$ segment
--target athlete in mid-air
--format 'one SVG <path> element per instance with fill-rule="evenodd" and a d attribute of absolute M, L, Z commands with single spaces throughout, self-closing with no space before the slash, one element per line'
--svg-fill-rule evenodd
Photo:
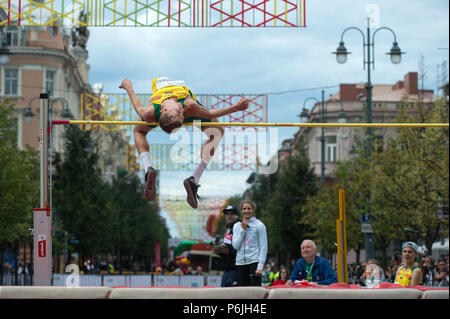
<path fill-rule="evenodd" d="M 208 110 L 199 103 L 195 96 L 183 81 L 162 77 L 153 79 L 152 84 L 152 96 L 149 105 L 144 107 L 135 94 L 131 81 L 125 78 L 120 85 L 119 88 L 126 90 L 136 111 L 143 121 L 151 123 L 157 122 L 162 129 L 169 134 L 183 125 L 183 123 L 189 123 L 198 120 L 202 122 L 218 122 L 217 118 L 239 111 L 247 110 L 249 101 L 243 98 L 233 105 L 219 109 Z M 192 176 L 185 179 L 183 183 L 187 193 L 187 201 L 192 208 L 198 208 L 197 194 L 200 178 L 214 154 L 215 147 L 219 144 L 224 132 L 222 126 L 211 126 L 215 128 L 215 134 L 211 134 L 210 126 L 206 127 L 200 127 L 208 136 L 208 138 L 201 148 L 201 160 Z M 153 201 L 156 196 L 155 182 L 157 172 L 151 165 L 151 160 L 149 152 L 149 145 L 146 138 L 147 134 L 153 127 L 148 125 L 137 125 L 134 130 L 135 144 L 140 157 L 140 162 L 144 169 L 145 173 L 145 185 L 144 194 L 147 200 Z"/>

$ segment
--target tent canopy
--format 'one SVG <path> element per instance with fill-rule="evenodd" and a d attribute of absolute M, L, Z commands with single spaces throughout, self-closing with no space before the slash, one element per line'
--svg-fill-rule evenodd
<path fill-rule="evenodd" d="M 196 241 L 184 240 L 186 241 L 182 241 L 178 246 L 174 248 L 174 257 L 178 256 L 179 255 L 183 252 L 187 250 L 191 250 L 192 246 L 196 244 L 202 244 L 200 243 L 209 244 L 213 243 L 210 241 Z"/>

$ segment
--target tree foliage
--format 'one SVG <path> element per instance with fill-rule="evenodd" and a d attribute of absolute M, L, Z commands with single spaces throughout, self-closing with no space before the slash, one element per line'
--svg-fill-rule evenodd
<path fill-rule="evenodd" d="M 143 196 L 143 186 L 137 176 L 118 173 L 111 185 L 104 181 L 97 165 L 98 157 L 96 144 L 89 131 L 81 131 L 76 127 L 68 126 L 65 132 L 65 143 L 64 154 L 57 154 L 55 161 L 56 171 L 53 188 L 54 206 L 60 218 L 60 234 L 64 234 L 60 239 L 63 244 L 85 256 L 111 252 L 112 254 L 149 256 L 154 254 L 154 246 L 155 242 L 161 242 L 163 254 L 167 249 L 168 231 L 155 206 L 146 201 Z"/>
<path fill-rule="evenodd" d="M 371 169 L 373 178 L 372 200 L 378 221 L 375 227 L 377 232 L 388 231 L 400 238 L 405 237 L 404 228 L 409 228 L 419 232 L 415 240 L 424 244 L 429 252 L 433 243 L 439 238 L 439 231 L 441 224 L 448 225 L 448 220 L 437 219 L 437 209 L 438 199 L 442 198 L 448 205 L 449 169 L 449 133 L 448 128 L 400 128 L 396 137 L 390 137 L 385 150 L 373 156 Z M 431 108 L 420 102 L 416 105 L 417 113 L 407 113 L 404 107 L 395 121 L 404 122 L 448 123 L 448 106 L 441 100 L 434 104 Z"/>
<path fill-rule="evenodd" d="M 303 223 L 310 226 L 313 230 L 310 236 L 331 256 L 336 250 L 335 244 L 337 240 L 336 229 L 336 221 L 339 217 L 339 190 L 343 189 L 345 193 L 345 199 L 347 246 L 349 250 L 353 248 L 357 251 L 363 247 L 364 238 L 361 234 L 361 214 L 366 213 L 369 205 L 367 200 L 370 193 L 370 172 L 367 158 L 365 156 L 365 144 L 361 141 L 357 141 L 354 149 L 356 154 L 352 156 L 349 160 L 343 163 L 338 163 L 335 173 L 336 180 L 334 184 L 326 186 L 321 188 L 316 195 L 309 197 L 304 207 L 305 213 L 301 221 Z"/>
<path fill-rule="evenodd" d="M 413 239 L 425 245 L 430 253 L 432 244 L 442 235 L 448 236 L 448 220 L 437 219 L 437 210 L 438 198 L 442 198 L 448 205 L 449 168 L 449 141 L 448 128 L 398 128 L 395 136 L 388 136 L 383 149 L 377 150 L 372 143 L 372 156 L 367 157 L 365 144 L 360 141 L 355 147 L 356 153 L 347 162 L 338 164 L 335 172 L 336 184 L 321 189 L 316 196 L 311 196 L 306 203 L 304 216 L 302 222 L 313 228 L 312 235 L 327 249 L 333 250 L 332 243 L 336 238 L 335 221 L 338 217 L 338 189 L 344 189 L 346 194 L 347 238 L 347 248 L 359 251 L 363 246 L 364 235 L 360 230 L 361 224 L 360 217 L 362 213 L 369 213 L 374 217 L 371 221 L 375 234 L 375 245 L 384 250 L 392 240 L 401 241 Z M 416 112 L 409 112 L 402 106 L 398 116 L 394 121 L 398 123 L 411 122 L 443 123 L 448 122 L 448 106 L 442 100 L 429 107 L 422 103 L 416 103 Z M 418 232 L 414 239 L 403 230 L 409 228 Z M 447 234 L 440 234 L 441 225 L 446 225 Z"/>
<path fill-rule="evenodd" d="M 307 154 L 304 143 L 300 138 L 291 152 L 296 156 L 291 156 L 286 163 L 281 163 L 277 174 L 264 176 L 260 176 L 260 188 L 252 193 L 252 199 L 256 201 L 260 215 L 260 218 L 266 226 L 268 234 L 269 250 L 269 254 L 281 256 L 282 260 L 298 257 L 300 250 L 300 242 L 305 239 L 310 231 L 309 227 L 299 222 L 304 214 L 302 208 L 305 204 L 308 197 L 316 193 L 317 189 L 317 178 L 314 173 Z"/>
<path fill-rule="evenodd" d="M 10 245 L 15 242 L 32 242 L 29 229 L 33 227 L 33 222 L 32 218 L 33 208 L 39 207 L 39 160 L 38 153 L 27 146 L 24 150 L 19 149 L 17 145 L 17 118 L 14 114 L 13 109 L 13 105 L 7 102 L 2 102 L 0 105 L 0 243 L 3 245 Z"/>

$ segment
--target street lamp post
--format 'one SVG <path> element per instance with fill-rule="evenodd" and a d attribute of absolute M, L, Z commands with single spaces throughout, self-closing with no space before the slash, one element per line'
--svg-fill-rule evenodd
<path fill-rule="evenodd" d="M 342 101 L 339 99 L 329 99 L 326 103 L 328 106 L 328 103 L 333 102 L 339 102 L 341 107 L 340 111 L 339 111 L 337 116 L 338 120 L 338 123 L 346 123 L 346 119 L 347 115 L 346 115 Z"/>
<path fill-rule="evenodd" d="M 68 102 L 65 98 L 61 97 L 57 97 L 57 98 L 52 99 L 50 103 L 50 121 L 52 118 L 53 104 L 57 102 L 61 102 L 64 104 L 63 109 L 61 112 L 61 117 L 65 120 L 69 120 L 73 118 L 73 117 L 70 111 Z"/>
<path fill-rule="evenodd" d="M 320 112 L 320 122 L 322 123 L 326 123 L 326 112 L 324 98 L 324 90 L 321 91 L 322 96 L 322 100 L 320 101 L 314 97 L 310 97 L 305 100 L 302 112 L 300 115 L 302 122 L 307 122 L 308 118 L 308 114 L 305 107 L 307 101 L 312 100 L 316 101 L 316 103 L 321 103 Z M 321 143 L 321 168 L 320 181 L 320 185 L 323 186 L 325 182 L 325 127 L 321 127 L 321 135 L 320 139 Z"/>
<path fill-rule="evenodd" d="M 51 120 L 53 109 L 53 104 L 60 101 L 63 102 L 64 106 L 63 110 L 61 113 L 62 118 L 66 120 L 69 120 L 73 118 L 73 117 L 68 106 L 68 102 L 65 98 L 59 97 L 55 98 L 50 101 L 50 109 L 49 107 L 50 114 L 50 118 Z M 33 111 L 31 106 L 33 101 L 41 98 L 39 97 L 34 97 L 29 101 L 27 109 L 24 113 L 26 123 L 30 123 L 35 115 Z"/>
<path fill-rule="evenodd" d="M 31 98 L 28 104 L 28 108 L 24 113 L 26 123 L 30 123 L 35 115 L 32 110 L 32 102 L 38 99 L 40 100 L 40 133 L 39 137 L 40 149 L 40 159 L 41 165 L 40 170 L 41 182 L 40 187 L 41 191 L 40 196 L 40 208 L 36 208 L 33 213 L 34 247 L 34 285 L 51 285 L 51 273 L 52 263 L 51 259 L 52 253 L 52 245 L 51 241 L 52 231 L 52 218 L 51 214 L 52 206 L 51 185 L 49 190 L 49 181 L 52 186 L 52 165 L 47 163 L 52 163 L 50 148 L 52 144 L 50 127 L 51 123 L 51 116 L 54 102 L 62 101 L 65 106 L 62 113 L 64 119 L 72 119 L 67 100 L 61 97 L 53 99 L 49 102 L 49 93 L 40 93 L 40 96 Z"/>
<path fill-rule="evenodd" d="M 367 18 L 367 22 L 366 37 L 362 30 L 356 27 L 350 27 L 344 30 L 341 35 L 341 39 L 338 47 L 333 54 L 336 54 L 336 59 L 338 63 L 343 64 L 347 62 L 347 55 L 351 53 L 346 50 L 343 39 L 345 33 L 350 30 L 355 30 L 360 32 L 363 38 L 363 67 L 365 70 L 367 64 L 367 83 L 365 87 L 366 89 L 366 99 L 367 103 L 366 116 L 367 123 L 372 123 L 372 91 L 373 87 L 371 81 L 371 68 L 369 67 L 375 68 L 374 52 L 374 42 L 376 33 L 381 30 L 388 30 L 394 35 L 394 41 L 391 50 L 386 54 L 390 55 L 392 64 L 399 64 L 401 61 L 401 55 L 404 54 L 398 46 L 396 35 L 393 30 L 387 27 L 378 27 L 371 35 L 370 22 L 370 18 Z M 368 142 L 367 149 L 367 155 L 371 156 L 371 148 L 370 144 L 373 133 L 371 127 L 367 127 Z"/>
<path fill-rule="evenodd" d="M 367 64 L 367 83 L 365 87 L 366 89 L 366 117 L 367 123 L 372 123 L 372 91 L 373 87 L 371 81 L 371 67 L 375 69 L 374 50 L 374 41 L 376 33 L 381 30 L 388 30 L 393 34 L 394 40 L 391 50 L 386 54 L 390 55 L 391 61 L 393 64 L 397 64 L 401 62 L 401 55 L 404 54 L 398 46 L 396 34 L 393 30 L 387 27 L 378 27 L 371 35 L 370 22 L 370 18 L 367 18 L 367 22 L 366 37 L 362 30 L 353 26 L 346 29 L 342 32 L 338 48 L 332 53 L 336 55 L 336 59 L 338 63 L 342 64 L 346 63 L 348 54 L 351 54 L 347 50 L 344 44 L 343 37 L 346 32 L 350 30 L 354 30 L 359 31 L 363 38 L 363 68 L 365 69 Z M 366 252 L 366 261 L 374 257 L 374 242 L 373 238 L 374 234 L 365 232 Z M 369 158 L 371 155 L 371 143 L 373 136 L 372 127 L 367 127 L 366 153 Z M 370 202 L 367 209 L 370 214 Z"/>
<path fill-rule="evenodd" d="M 302 122 L 306 123 L 308 120 L 308 112 L 305 106 L 307 101 L 312 100 L 316 101 L 316 103 L 320 103 L 320 123 L 327 123 L 327 106 L 329 102 L 333 101 L 337 101 L 341 104 L 341 108 L 338 114 L 338 123 L 346 123 L 346 116 L 343 105 L 341 100 L 332 99 L 325 103 L 324 96 L 324 90 L 322 90 L 322 100 L 320 101 L 312 96 L 308 98 L 304 101 L 304 105 L 301 113 L 299 116 Z M 321 166 L 320 185 L 323 186 L 325 182 L 325 140 L 326 142 L 325 135 L 325 127 L 321 127 L 321 135 L 320 139 L 321 143 Z"/>

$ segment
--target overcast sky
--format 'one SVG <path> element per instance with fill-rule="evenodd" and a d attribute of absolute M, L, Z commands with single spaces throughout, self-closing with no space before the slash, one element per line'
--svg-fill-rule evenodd
<path fill-rule="evenodd" d="M 432 0 L 428 1 L 412 0 L 379 1 L 371 0 L 306 0 L 306 28 L 154 28 L 90 28 L 91 33 L 88 44 L 91 83 L 103 82 L 104 92 L 119 93 L 118 86 L 124 77 L 131 79 L 137 93 L 151 93 L 151 80 L 155 77 L 165 76 L 184 80 L 194 93 L 203 94 L 212 93 L 264 93 L 335 86 L 324 91 L 326 97 L 336 92 L 339 83 L 364 83 L 367 79 L 367 71 L 363 70 L 363 43 L 361 34 L 354 31 L 346 33 L 344 39 L 347 49 L 352 52 L 346 64 L 339 65 L 331 52 L 336 50 L 343 30 L 353 25 L 365 31 L 367 16 L 371 15 L 375 18 L 374 23 L 391 28 L 396 33 L 398 44 L 405 53 L 400 64 L 394 66 L 386 54 L 392 46 L 393 34 L 383 29 L 375 36 L 375 69 L 372 74 L 372 82 L 376 84 L 391 84 L 403 79 L 404 74 L 417 70 L 420 57 L 424 57 L 426 72 L 425 89 L 437 89 L 437 65 L 448 60 L 449 6 L 447 0 Z M 268 122 L 297 122 L 304 101 L 309 97 L 320 99 L 320 89 L 269 95 Z M 250 172 L 223 172 L 207 171 L 202 177 L 199 194 L 228 196 L 242 193 L 247 187 L 245 181 Z M 174 194 L 186 196 L 181 182 L 193 172 L 162 172 L 161 177 L 161 194 Z M 278 132 L 278 143 L 294 134 L 297 129 L 281 128 Z M 374 5 L 379 15 L 377 21 L 375 11 L 366 11 Z M 311 108 L 313 103 L 308 103 L 306 107 Z"/>

